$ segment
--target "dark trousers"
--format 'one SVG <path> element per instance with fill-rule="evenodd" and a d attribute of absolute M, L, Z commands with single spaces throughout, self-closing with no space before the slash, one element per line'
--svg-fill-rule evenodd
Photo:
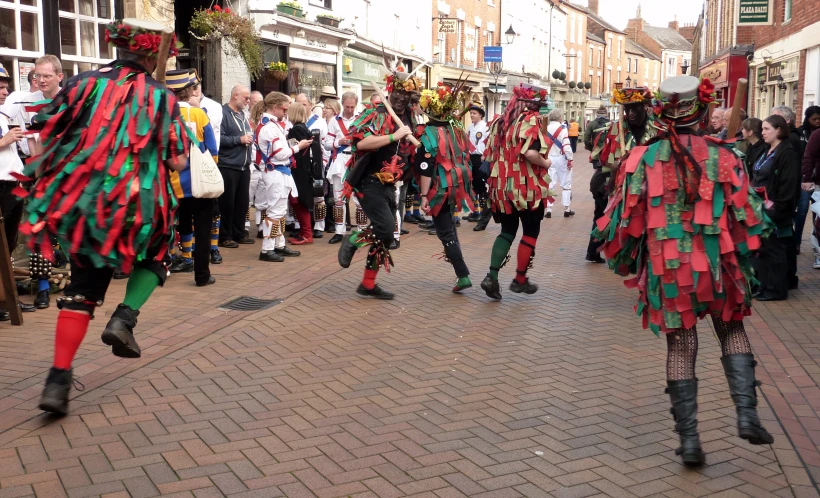
<path fill-rule="evenodd" d="M 577 149 L 578 136 L 570 136 L 569 138 L 572 152 L 574 153 L 578 150 Z"/>
<path fill-rule="evenodd" d="M 482 162 L 481 155 L 477 154 L 471 154 L 470 159 L 472 171 L 472 185 L 475 195 L 480 199 L 484 199 L 487 194 L 486 179 L 480 171 L 480 169 Z"/>
<path fill-rule="evenodd" d="M 539 237 L 541 224 L 544 217 L 545 207 L 543 201 L 538 208 L 534 210 L 529 210 L 515 211 L 511 213 L 499 213 L 501 228 L 501 232 L 510 235 L 515 236 L 518 230 L 519 222 L 522 227 L 524 236 L 535 238 Z"/>
<path fill-rule="evenodd" d="M 445 254 L 452 264 L 458 278 L 469 276 L 469 271 L 463 257 L 455 226 L 454 226 L 452 213 L 445 205 L 432 219 L 434 224 L 437 236 L 444 246 Z"/>
<path fill-rule="evenodd" d="M 181 236 L 193 233 L 195 240 L 193 251 L 194 271 L 195 282 L 200 285 L 207 282 L 210 276 L 209 266 L 210 260 L 210 242 L 214 199 L 182 198 L 179 203 L 178 214 L 178 230 Z"/>
<path fill-rule="evenodd" d="M 85 256 L 69 257 L 71 268 L 71 278 L 64 290 L 64 296 L 73 298 L 63 301 L 59 308 L 79 311 L 87 311 L 93 315 L 95 308 L 103 303 L 115 269 L 111 267 L 98 268 L 93 266 L 91 260 Z M 162 287 L 168 277 L 166 264 L 153 259 L 140 261 L 135 263 L 134 268 L 144 268 L 156 274 Z M 83 299 L 78 299 L 79 295 Z"/>
<path fill-rule="evenodd" d="M 249 204 L 250 170 L 247 166 L 244 170 L 225 168 L 218 168 L 223 178 L 225 190 L 218 200 L 221 217 L 219 240 L 224 241 L 230 240 L 239 241 L 244 238 L 244 228 L 246 214 Z"/>
<path fill-rule="evenodd" d="M 597 220 L 603 216 L 607 205 L 608 198 L 605 192 L 593 191 L 592 194 L 594 202 L 594 212 L 592 230 L 595 230 Z M 604 241 L 595 239 L 594 237 L 590 236 L 590 240 L 588 245 L 587 254 L 589 256 L 594 256 L 599 253 L 599 249 Z"/>
<path fill-rule="evenodd" d="M 757 256 L 752 260 L 757 279 L 761 282 L 758 291 L 777 298 L 785 298 L 788 293 L 788 274 L 782 270 L 787 267 L 787 246 L 792 245 L 791 237 L 778 238 L 774 234 L 763 240 Z"/>
<path fill-rule="evenodd" d="M 370 221 L 374 236 L 388 245 L 393 241 L 396 222 L 395 184 L 384 184 L 373 176 L 365 176 L 359 183 L 359 191 L 362 195 L 359 201 L 362 208 Z"/>
<path fill-rule="evenodd" d="M 11 192 L 18 184 L 18 182 L 6 181 L 0 181 L 0 211 L 4 219 L 5 235 L 10 253 L 16 249 L 20 221 L 22 217 L 24 205 L 22 200 Z"/>

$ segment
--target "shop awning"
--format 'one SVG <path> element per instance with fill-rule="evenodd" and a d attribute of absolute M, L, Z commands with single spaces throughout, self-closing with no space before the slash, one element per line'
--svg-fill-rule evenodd
<path fill-rule="evenodd" d="M 491 84 L 487 87 L 487 91 L 491 93 L 500 94 L 504 94 L 508 93 L 508 92 L 505 85 L 499 85 Z"/>

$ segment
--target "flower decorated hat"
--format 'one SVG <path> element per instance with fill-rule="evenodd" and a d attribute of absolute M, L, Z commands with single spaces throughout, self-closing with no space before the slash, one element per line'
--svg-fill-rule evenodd
<path fill-rule="evenodd" d="M 527 87 L 522 84 L 512 90 L 516 101 L 536 105 L 540 107 L 551 107 L 551 101 L 548 92 L 544 89 L 539 90 L 531 87 Z"/>
<path fill-rule="evenodd" d="M 630 105 L 646 105 L 651 103 L 653 96 L 647 87 L 622 88 L 622 84 L 618 83 L 613 90 L 612 94 L 611 103 L 625 106 Z"/>
<path fill-rule="evenodd" d="M 465 86 L 463 81 L 459 80 L 456 84 L 448 84 L 440 82 L 435 88 L 422 90 L 419 104 L 423 112 L 431 119 L 437 121 L 448 121 L 451 119 L 460 119 L 469 109 L 471 104 L 469 98 L 471 87 Z"/>
<path fill-rule="evenodd" d="M 114 21 L 106 26 L 105 40 L 119 50 L 123 50 L 151 57 L 157 57 L 161 40 L 162 33 L 171 33 L 172 29 L 159 23 L 145 20 L 129 19 L 124 19 L 120 21 Z M 181 45 L 177 42 L 176 35 L 174 35 L 169 50 L 169 56 L 177 56 Z"/>
<path fill-rule="evenodd" d="M 420 65 L 412 72 L 408 73 L 398 57 L 389 57 L 383 49 L 384 68 L 387 74 L 384 78 L 386 85 L 387 93 L 389 94 L 395 91 L 416 92 L 420 92 L 423 88 L 422 84 L 419 78 L 413 75 L 425 64 Z"/>
<path fill-rule="evenodd" d="M 693 76 L 686 75 L 669 78 L 661 83 L 656 99 L 654 111 L 662 120 L 676 127 L 688 127 L 698 122 L 708 110 L 708 106 L 715 101 L 714 85 L 707 79 L 700 80 Z"/>

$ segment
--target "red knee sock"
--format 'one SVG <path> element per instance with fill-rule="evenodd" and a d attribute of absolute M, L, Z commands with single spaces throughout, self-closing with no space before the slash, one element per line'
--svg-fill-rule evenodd
<path fill-rule="evenodd" d="M 59 311 L 56 328 L 54 358 L 53 367 L 66 370 L 71 368 L 72 362 L 81 343 L 87 331 L 91 318 L 90 314 L 68 310 Z"/>
<path fill-rule="evenodd" d="M 517 251 L 517 270 L 515 278 L 515 281 L 521 284 L 525 283 L 527 280 L 526 274 L 530 262 L 530 258 L 533 254 L 535 249 L 537 239 L 527 236 L 523 236 L 519 244 Z"/>
<path fill-rule="evenodd" d="M 366 268 L 364 272 L 364 276 L 362 281 L 362 285 L 367 289 L 370 290 L 375 287 L 376 279 L 378 273 L 378 269 L 373 270 L 373 269 Z"/>

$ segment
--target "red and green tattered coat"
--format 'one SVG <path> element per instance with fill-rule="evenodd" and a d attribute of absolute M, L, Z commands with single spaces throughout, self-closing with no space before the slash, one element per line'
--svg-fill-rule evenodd
<path fill-rule="evenodd" d="M 601 142 L 595 144 L 590 154 L 590 161 L 599 160 L 606 173 L 617 166 L 623 156 L 625 151 L 621 150 L 621 146 L 619 137 L 621 121 L 612 121 Z M 647 118 L 644 134 L 640 139 L 639 143 L 645 143 L 658 134 L 658 129 L 651 118 Z M 624 130 L 624 144 L 627 152 L 638 144 L 633 136 L 629 126 L 626 126 Z"/>
<path fill-rule="evenodd" d="M 540 121 L 547 118 L 536 111 L 524 111 L 516 120 L 512 122 L 504 133 L 498 133 L 503 120 L 497 119 L 490 128 L 485 157 L 491 165 L 491 171 L 487 183 L 493 211 L 503 213 L 536 209 L 545 201 L 553 201 L 549 188 L 550 179 L 546 169 L 532 165 L 523 155 L 537 140 L 540 144 L 539 153 L 543 156 L 548 150 L 551 144 Z"/>
<path fill-rule="evenodd" d="M 604 216 L 598 220 L 594 235 L 605 241 L 602 250 L 611 268 L 619 275 L 637 274 L 624 284 L 640 292 L 636 312 L 642 316 L 644 328 L 651 328 L 656 334 L 694 326 L 698 318 L 714 313 L 725 321 L 740 320 L 751 313 L 750 282 L 754 281 L 750 257 L 773 228 L 761 200 L 752 190 L 741 159 L 729 149 L 708 138 L 689 134 L 680 134 L 678 153 L 673 154 L 674 141 L 667 136 L 647 146 L 634 147 L 618 169 L 616 189 L 611 196 Z"/>
<path fill-rule="evenodd" d="M 472 209 L 474 197 L 472 190 L 472 177 L 469 153 L 469 142 L 466 132 L 460 123 L 435 121 L 431 120 L 424 129 L 420 137 L 421 146 L 416 154 L 417 171 L 419 175 L 431 177 L 431 184 L 427 197 L 430 207 L 430 214 L 435 217 L 445 206 L 452 212 Z"/>
<path fill-rule="evenodd" d="M 86 256 L 95 267 L 111 267 L 129 272 L 135 262 L 146 260 L 162 260 L 173 238 L 174 216 L 177 202 L 170 183 L 170 171 L 163 162 L 183 154 L 189 149 L 189 132 L 180 116 L 175 96 L 137 65 L 126 61 L 116 61 L 95 71 L 84 73 L 69 80 L 61 92 L 35 117 L 31 129 L 39 131 L 45 152 L 28 163 L 24 174 L 31 176 L 39 169 L 39 176 L 30 194 L 20 231 L 31 236 L 29 244 L 32 249 L 38 246 L 47 258 L 53 259 L 54 239 L 70 256 Z"/>

